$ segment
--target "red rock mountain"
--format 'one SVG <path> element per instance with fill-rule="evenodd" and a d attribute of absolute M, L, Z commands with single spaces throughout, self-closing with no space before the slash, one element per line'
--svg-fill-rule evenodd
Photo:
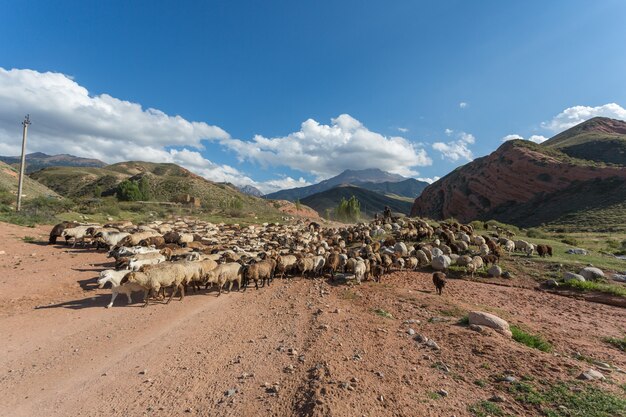
<path fill-rule="evenodd" d="M 621 164 L 620 154 L 626 147 L 626 123 L 612 119 L 594 118 L 558 135 L 541 146 L 524 140 L 506 141 L 492 154 L 475 160 L 457 169 L 426 188 L 414 203 L 411 214 L 437 219 L 454 218 L 464 222 L 493 219 L 526 227 L 559 222 L 580 212 L 617 207 L 626 215 L 626 166 Z M 609 153 L 606 143 L 614 151 Z M 614 209 L 610 216 L 617 215 Z M 612 227 L 606 223 L 602 227 Z M 620 222 L 626 226 L 626 220 Z"/>

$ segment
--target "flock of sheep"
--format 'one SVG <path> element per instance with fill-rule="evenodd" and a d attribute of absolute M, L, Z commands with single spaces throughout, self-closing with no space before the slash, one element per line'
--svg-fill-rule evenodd
<path fill-rule="evenodd" d="M 471 225 L 442 222 L 436 228 L 420 218 L 389 218 L 382 220 L 338 227 L 321 227 L 318 223 L 299 221 L 290 225 L 270 224 L 242 227 L 238 225 L 214 224 L 196 220 L 156 221 L 143 225 L 124 222 L 101 225 L 64 222 L 55 226 L 50 233 L 49 243 L 53 244 L 61 237 L 69 244 L 108 250 L 108 255 L 115 259 L 115 268 L 102 271 L 98 280 L 100 289 L 110 282 L 112 290 L 111 307 L 118 294 L 126 295 L 130 304 L 132 292 L 144 292 L 144 307 L 152 300 L 165 299 L 165 289 L 171 289 L 167 303 L 178 293 L 182 299 L 190 286 L 195 292 L 216 288 L 219 296 L 225 288 L 244 290 L 253 282 L 256 289 L 271 283 L 274 278 L 321 277 L 327 273 L 332 281 L 337 273 L 346 274 L 358 284 L 371 278 L 378 283 L 391 269 L 410 270 L 426 267 L 434 268 L 433 282 L 440 295 L 445 285 L 445 271 L 452 265 L 462 266 L 471 275 L 491 264 L 495 266 L 503 255 L 518 250 L 530 255 L 535 252 L 542 256 L 551 255 L 551 248 L 544 245 L 537 246 L 522 240 L 513 241 L 510 231 L 499 228 L 482 235 L 475 234 Z"/>

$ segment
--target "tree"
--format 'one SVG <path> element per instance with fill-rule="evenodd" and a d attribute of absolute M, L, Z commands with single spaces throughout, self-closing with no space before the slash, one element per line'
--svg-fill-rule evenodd
<path fill-rule="evenodd" d="M 360 216 L 360 203 L 357 198 L 353 195 L 348 201 L 343 197 L 335 210 L 335 214 L 337 219 L 342 221 L 351 222 L 355 222 L 359 220 Z"/>
<path fill-rule="evenodd" d="M 138 187 L 142 197 L 142 200 L 146 201 L 151 199 L 151 195 L 149 186 L 149 182 L 147 177 L 144 176 L 140 179 Z"/>
<path fill-rule="evenodd" d="M 143 198 L 142 194 L 137 183 L 133 181 L 128 180 L 124 180 L 119 184 L 117 192 L 117 196 L 118 200 L 123 201 L 141 201 Z"/>
<path fill-rule="evenodd" d="M 298 198 L 295 202 L 295 207 L 297 211 L 300 211 L 301 209 L 301 203 L 299 199 Z"/>

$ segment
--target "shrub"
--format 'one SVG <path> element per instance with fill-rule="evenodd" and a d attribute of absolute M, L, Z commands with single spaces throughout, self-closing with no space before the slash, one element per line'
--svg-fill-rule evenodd
<path fill-rule="evenodd" d="M 526 231 L 526 235 L 530 238 L 536 238 L 543 239 L 547 238 L 547 235 L 541 230 L 537 228 L 531 228 Z"/>
<path fill-rule="evenodd" d="M 578 246 L 579 244 L 579 243 L 576 239 L 572 238 L 564 238 L 566 239 L 562 239 L 561 242 L 571 246 Z"/>

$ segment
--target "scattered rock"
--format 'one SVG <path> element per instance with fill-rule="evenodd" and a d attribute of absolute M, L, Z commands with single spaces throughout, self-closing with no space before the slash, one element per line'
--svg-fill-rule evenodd
<path fill-rule="evenodd" d="M 544 281 L 543 285 L 548 288 L 555 288 L 559 286 L 558 282 L 557 281 L 553 279 L 549 279 L 549 280 Z"/>
<path fill-rule="evenodd" d="M 580 248 L 571 248 L 566 251 L 567 254 L 582 255 L 587 255 L 588 253 L 588 251 L 584 249 Z"/>
<path fill-rule="evenodd" d="M 596 280 L 601 279 L 605 277 L 605 275 L 602 270 L 598 268 L 589 266 L 584 268 L 580 271 L 580 275 L 581 275 L 587 280 L 595 281 Z"/>
<path fill-rule="evenodd" d="M 565 282 L 571 281 L 576 280 L 574 281 L 579 281 L 583 282 L 586 281 L 584 277 L 581 275 L 571 272 L 570 273 L 569 271 L 564 273 L 563 278 Z"/>
<path fill-rule="evenodd" d="M 516 378 L 513 376 L 509 375 L 502 378 L 503 383 L 504 382 L 513 383 L 513 382 L 517 382 L 517 378 Z"/>
<path fill-rule="evenodd" d="M 437 391 L 438 394 L 443 397 L 447 397 L 449 395 L 447 391 L 443 389 L 439 389 L 441 390 Z"/>
<path fill-rule="evenodd" d="M 509 279 L 513 278 L 512 274 L 508 271 L 506 271 L 502 273 L 502 278 Z"/>
<path fill-rule="evenodd" d="M 478 325 L 474 324 L 470 324 L 469 327 L 469 329 L 477 332 L 483 332 L 484 328 L 483 326 Z"/>
<path fill-rule="evenodd" d="M 494 394 L 493 396 L 488 399 L 488 401 L 493 402 L 504 402 L 505 400 L 505 398 L 497 394 Z"/>
<path fill-rule="evenodd" d="M 426 341 L 426 344 L 427 346 L 436 350 L 440 350 L 440 348 L 436 342 L 434 340 L 430 339 Z"/>
<path fill-rule="evenodd" d="M 483 312 L 475 311 L 471 311 L 468 316 L 470 325 L 474 324 L 479 325 L 485 326 L 493 329 L 499 333 L 504 335 L 508 337 L 512 337 L 508 322 L 492 314 Z"/>
<path fill-rule="evenodd" d="M 416 334 L 414 338 L 414 340 L 418 342 L 419 343 L 426 343 L 428 340 L 428 338 L 420 334 Z"/>
<path fill-rule="evenodd" d="M 147 373 L 147 369 L 143 369 L 143 370 L 139 372 L 139 374 L 144 375 Z"/>
<path fill-rule="evenodd" d="M 232 389 L 228 389 L 225 393 L 226 398 L 227 397 L 231 397 L 235 395 L 237 391 L 235 388 L 230 388 Z"/>
<path fill-rule="evenodd" d="M 412 336 L 416 334 L 415 330 L 411 328 L 410 327 L 407 331 L 408 334 Z"/>
<path fill-rule="evenodd" d="M 605 376 L 601 373 L 600 372 L 593 369 L 588 369 L 588 370 L 582 373 L 578 376 L 578 379 L 585 380 L 604 380 Z"/>

